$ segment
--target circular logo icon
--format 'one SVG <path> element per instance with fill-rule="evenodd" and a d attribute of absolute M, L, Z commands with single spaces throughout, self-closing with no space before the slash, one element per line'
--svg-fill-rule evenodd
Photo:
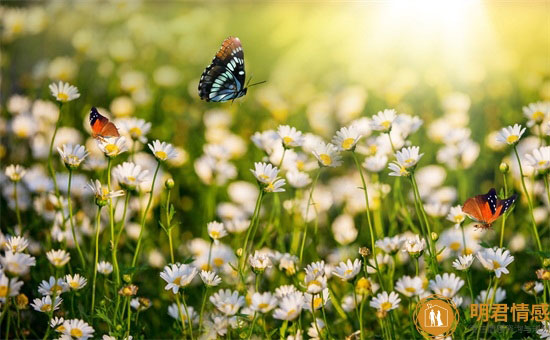
<path fill-rule="evenodd" d="M 452 299 L 445 297 L 441 295 L 433 294 L 419 301 L 415 309 L 413 316 L 414 322 L 419 333 L 430 338 L 450 336 L 455 330 L 459 321 L 459 312 Z"/>

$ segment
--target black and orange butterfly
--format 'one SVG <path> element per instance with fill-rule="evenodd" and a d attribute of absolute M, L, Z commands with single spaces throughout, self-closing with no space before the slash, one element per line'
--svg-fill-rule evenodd
<path fill-rule="evenodd" d="M 90 113 L 89 117 L 92 133 L 92 137 L 98 139 L 103 140 L 107 137 L 119 137 L 120 135 L 116 126 L 105 117 L 100 114 L 95 107 L 92 107 Z"/>
<path fill-rule="evenodd" d="M 499 199 L 494 188 L 491 188 L 487 194 L 475 196 L 466 200 L 462 208 L 463 212 L 476 222 L 480 223 L 479 228 L 486 229 L 491 227 L 492 223 L 498 219 L 502 215 L 513 205 L 517 198 L 517 193 L 503 200 Z"/>

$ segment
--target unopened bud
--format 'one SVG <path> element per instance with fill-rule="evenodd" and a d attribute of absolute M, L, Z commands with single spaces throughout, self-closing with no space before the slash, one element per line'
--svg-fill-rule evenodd
<path fill-rule="evenodd" d="M 439 239 L 439 235 L 435 232 L 432 232 L 431 234 L 431 238 L 433 241 L 437 241 Z"/>
<path fill-rule="evenodd" d="M 171 189 L 174 187 L 175 183 L 173 179 L 171 178 L 170 178 L 165 181 L 165 185 L 166 189 L 170 190 Z"/>
<path fill-rule="evenodd" d="M 243 248 L 238 248 L 236 251 L 236 253 L 237 257 L 241 257 L 243 254 Z"/>
<path fill-rule="evenodd" d="M 500 172 L 504 174 L 508 173 L 509 171 L 509 166 L 506 162 L 502 162 L 499 167 Z"/>
<path fill-rule="evenodd" d="M 543 266 L 547 268 L 550 267 L 550 258 L 545 258 L 543 261 Z"/>
<path fill-rule="evenodd" d="M 370 255 L 370 251 L 369 248 L 365 247 L 360 247 L 359 250 L 359 254 L 364 257 L 366 257 Z"/>
<path fill-rule="evenodd" d="M 123 280 L 127 283 L 131 283 L 131 276 L 128 274 L 124 274 L 123 276 Z"/>

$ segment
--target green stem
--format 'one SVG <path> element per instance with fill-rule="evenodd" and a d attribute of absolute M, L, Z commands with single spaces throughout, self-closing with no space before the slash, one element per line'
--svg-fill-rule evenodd
<path fill-rule="evenodd" d="M 72 171 L 72 169 L 69 168 L 68 189 L 68 199 L 69 219 L 74 242 L 81 262 L 84 269 L 86 268 L 86 265 L 83 254 L 80 247 L 76 234 L 73 219 L 72 203 L 71 194 Z"/>
<path fill-rule="evenodd" d="M 319 168 L 312 184 L 311 187 L 306 208 L 305 221 L 304 231 L 301 243 L 300 250 L 299 263 L 302 264 L 303 252 L 307 236 L 309 222 L 308 221 L 309 208 L 312 203 L 312 199 L 314 190 L 319 177 L 320 176 L 321 168 Z"/>
<path fill-rule="evenodd" d="M 156 179 L 160 166 L 160 161 L 158 161 L 156 169 L 153 178 L 151 186 L 151 189 L 147 205 L 143 213 L 141 222 L 141 226 L 137 244 L 133 258 L 132 263 L 132 267 L 135 267 L 139 253 L 141 245 L 142 238 L 143 236 L 143 232 L 145 228 L 145 223 L 148 211 L 151 205 L 154 192 L 154 188 Z"/>
<path fill-rule="evenodd" d="M 257 314 L 258 313 L 254 312 L 253 322 L 252 323 L 248 337 L 249 340 L 250 340 L 253 333 L 254 328 L 256 323 L 257 318 Z"/>
<path fill-rule="evenodd" d="M 201 309 L 199 317 L 199 333 L 202 332 L 202 326 L 204 309 L 207 301 L 206 301 L 208 293 L 208 288 L 209 288 L 206 284 L 203 297 L 202 306 L 201 304 Z"/>
<path fill-rule="evenodd" d="M 470 297 L 473 304 L 474 302 L 474 297 L 473 290 L 471 282 L 470 274 L 470 270 L 468 269 L 466 272 L 466 277 L 469 289 Z"/>
<path fill-rule="evenodd" d="M 49 173 L 54 185 L 55 196 L 56 196 L 61 214 L 62 215 L 63 225 L 65 221 L 64 211 L 62 205 L 61 198 L 58 186 L 54 168 L 52 163 L 53 149 L 54 142 L 59 128 L 61 123 L 62 106 L 63 104 L 59 102 L 59 114 L 58 119 L 56 123 L 54 132 L 52 138 L 50 142 L 48 158 L 48 167 Z"/>
<path fill-rule="evenodd" d="M 524 193 L 527 198 L 528 202 L 533 232 L 537 246 L 539 251 L 542 251 L 542 247 L 537 228 L 534 216 L 533 209 L 533 204 L 530 196 L 527 189 L 525 182 L 523 170 L 518 152 L 517 153 L 517 148 L 515 144 L 514 143 L 513 149 L 517 159 L 520 171 L 521 181 Z"/>
<path fill-rule="evenodd" d="M 241 273 L 241 277 L 245 266 L 247 254 L 247 248 L 250 236 L 255 225 L 256 221 L 259 217 L 258 217 L 264 192 L 262 188 L 260 188 L 260 191 L 257 198 L 254 211 L 253 216 L 250 222 L 245 239 L 243 249 L 242 247 L 243 252 L 241 258 L 241 263 L 240 267 Z"/>
<path fill-rule="evenodd" d="M 503 246 L 504 230 L 505 228 L 506 218 L 507 215 L 505 213 L 502 217 L 501 231 L 499 247 L 502 248 Z M 504 197 L 506 197 L 508 196 L 508 192 L 506 174 L 503 174 L 504 193 Z"/>
<path fill-rule="evenodd" d="M 193 340 L 193 334 L 192 323 L 192 319 L 188 311 L 187 306 L 185 299 L 182 292 L 182 300 L 185 311 L 187 315 L 187 318 L 190 329 L 190 336 L 192 340 Z"/>
<path fill-rule="evenodd" d="M 113 248 L 114 258 L 117 258 L 118 246 L 120 239 L 122 233 L 125 228 L 127 209 L 129 202 L 130 197 L 130 193 L 131 192 L 127 191 L 125 199 L 125 203 L 124 206 L 122 219 L 121 219 L 117 234 L 115 238 L 115 242 Z"/>
<path fill-rule="evenodd" d="M 127 297 L 127 311 L 128 309 L 127 316 L 127 324 L 126 339 L 129 339 L 131 326 L 131 312 L 130 297 Z"/>
<path fill-rule="evenodd" d="M 169 243 L 170 254 L 171 258 L 171 263 L 175 263 L 174 256 L 173 245 L 171 224 L 170 211 L 169 206 L 170 208 L 170 202 L 171 190 L 167 189 L 168 191 L 165 205 L 166 225 Z"/>
<path fill-rule="evenodd" d="M 113 205 L 113 201 L 112 197 L 109 197 L 109 211 L 110 223 L 111 245 L 111 251 L 114 270 L 116 281 L 116 290 L 120 285 L 120 279 L 118 263 L 115 250 L 114 252 L 115 238 L 114 215 Z M 111 193 L 111 178 L 112 158 L 108 157 L 107 177 L 108 189 L 109 193 Z"/>
<path fill-rule="evenodd" d="M 92 297 L 90 316 L 94 316 L 95 298 L 96 287 L 97 269 L 98 262 L 99 244 L 100 221 L 100 218 L 101 206 L 98 206 L 97 213 L 96 212 L 95 243 L 95 253 L 93 271 Z"/>

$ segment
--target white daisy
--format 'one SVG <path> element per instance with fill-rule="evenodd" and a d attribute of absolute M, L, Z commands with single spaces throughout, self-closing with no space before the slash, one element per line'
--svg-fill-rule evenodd
<path fill-rule="evenodd" d="M 157 160 L 162 161 L 167 161 L 165 160 L 173 159 L 177 157 L 177 153 L 176 149 L 172 146 L 172 144 L 164 142 L 160 142 L 159 140 L 156 140 L 151 143 L 148 144 L 149 149 L 150 149 Z"/>
<path fill-rule="evenodd" d="M 165 287 L 166 290 L 172 290 L 173 293 L 176 294 L 180 288 L 185 287 L 190 283 L 197 273 L 197 269 L 193 266 L 184 264 L 171 264 L 164 267 L 164 270 L 160 273 L 160 277 L 168 283 Z"/>
<path fill-rule="evenodd" d="M 306 293 L 304 295 L 304 303 L 303 308 L 307 310 L 311 311 L 313 306 L 313 310 L 317 310 L 324 306 L 329 302 L 330 298 L 329 290 L 328 288 L 324 288 L 323 290 L 318 293 L 314 294 Z"/>
<path fill-rule="evenodd" d="M 399 307 L 399 304 L 401 301 L 398 294 L 392 291 L 389 295 L 386 291 L 380 293 L 370 301 L 370 306 L 379 310 L 379 311 L 386 312 L 390 311 Z"/>
<path fill-rule="evenodd" d="M 213 294 L 210 298 L 211 303 L 221 312 L 228 316 L 232 316 L 236 314 L 240 308 L 244 305 L 245 301 L 244 297 L 239 295 L 238 291 L 232 291 L 228 289 L 225 290 L 221 289 L 219 291 Z"/>
<path fill-rule="evenodd" d="M 489 290 L 489 293 L 487 293 L 487 290 L 482 290 L 479 295 L 475 298 L 475 303 L 481 304 L 486 303 L 490 303 L 491 298 L 492 299 L 492 303 L 496 303 L 496 304 L 500 303 L 506 299 L 506 291 L 500 287 L 497 287 L 496 294 L 492 286 Z"/>
<path fill-rule="evenodd" d="M 273 318 L 283 320 L 291 321 L 297 318 L 300 314 L 302 310 L 304 303 L 304 298 L 302 292 L 295 292 L 287 295 L 282 298 L 279 304 L 279 308 L 276 309 L 273 314 Z"/>
<path fill-rule="evenodd" d="M 56 267 L 62 267 L 69 262 L 70 258 L 70 254 L 66 251 L 62 249 L 58 250 L 51 250 L 46 253 L 46 255 L 51 264 L 52 264 Z"/>
<path fill-rule="evenodd" d="M 342 164 L 341 156 L 339 154 L 337 148 L 333 144 L 329 143 L 319 142 L 321 143 L 317 144 L 312 153 L 317 159 L 320 165 L 324 167 L 336 167 Z"/>
<path fill-rule="evenodd" d="M 363 167 L 367 170 L 371 172 L 378 172 L 382 171 L 385 167 L 388 161 L 388 157 L 386 155 L 380 154 L 381 155 L 377 154 L 366 158 L 362 164 Z"/>
<path fill-rule="evenodd" d="M 405 177 L 409 176 L 410 174 L 410 172 L 403 166 L 396 162 L 391 162 L 390 164 L 389 162 L 388 168 L 391 170 L 389 174 L 390 176 Z"/>
<path fill-rule="evenodd" d="M 323 289 L 327 287 L 327 277 L 324 275 L 307 274 L 304 279 L 307 290 L 307 292 L 312 294 L 316 294 L 323 290 Z"/>
<path fill-rule="evenodd" d="M 7 272 L 17 276 L 21 276 L 25 275 L 29 272 L 30 266 L 36 266 L 36 259 L 28 254 L 22 253 L 16 253 L 9 251 L 5 251 L 4 256 L 0 256 L 0 262 L 2 266 L 3 270 Z"/>
<path fill-rule="evenodd" d="M 107 188 L 102 187 L 100 181 L 96 179 L 95 182 L 92 180 L 88 183 L 88 187 L 93 193 L 95 197 L 95 202 L 99 205 L 103 205 L 107 204 L 108 199 L 111 198 L 122 196 L 124 195 L 124 191 L 121 190 L 109 192 Z"/>
<path fill-rule="evenodd" d="M 63 334 L 70 336 L 71 338 L 75 338 L 79 340 L 86 340 L 91 337 L 92 337 L 95 331 L 88 323 L 82 320 L 78 319 L 72 319 L 70 320 L 65 320 L 63 324 Z"/>
<path fill-rule="evenodd" d="M 21 236 L 8 236 L 6 241 L 4 245 L 4 248 L 9 251 L 16 253 L 18 252 L 22 252 L 27 248 L 29 243 L 27 239 Z"/>
<path fill-rule="evenodd" d="M 283 187 L 286 183 L 285 179 L 279 178 L 278 178 L 268 184 L 263 188 L 265 192 L 284 192 L 285 190 Z"/>
<path fill-rule="evenodd" d="M 277 132 L 282 141 L 283 146 L 286 148 L 297 147 L 303 145 L 304 138 L 301 131 L 298 131 L 295 127 L 291 127 L 288 125 L 280 125 L 277 130 Z"/>
<path fill-rule="evenodd" d="M 52 301 L 51 296 L 47 295 L 39 299 L 39 298 L 34 299 L 32 304 L 31 305 L 36 311 L 41 312 L 48 313 L 59 308 L 63 300 L 58 296 L 56 296 L 55 300 L 55 304 L 56 305 L 52 306 Z"/>
<path fill-rule="evenodd" d="M 259 162 L 254 163 L 255 168 L 254 170 L 250 169 L 253 174 L 257 180 L 259 182 L 263 184 L 267 185 L 273 182 L 277 178 L 279 171 L 279 169 L 271 164 L 267 163 Z"/>
<path fill-rule="evenodd" d="M 413 237 L 410 237 L 405 240 L 403 248 L 403 251 L 406 251 L 410 255 L 414 257 L 415 256 L 419 256 L 423 252 L 426 247 L 426 242 L 424 238 L 422 238 L 418 235 L 414 235 Z"/>
<path fill-rule="evenodd" d="M 80 94 L 75 86 L 59 81 L 57 84 L 55 83 L 50 84 L 49 87 L 51 94 L 55 97 L 57 101 L 65 103 L 71 101 L 80 97 Z"/>
<path fill-rule="evenodd" d="M 168 313 L 172 318 L 183 321 L 184 328 L 189 326 L 189 320 L 190 318 L 192 323 L 196 323 L 198 318 L 198 314 L 197 313 L 192 306 L 188 306 L 186 312 L 186 307 L 181 304 L 178 312 L 178 306 L 175 302 L 168 307 Z"/>
<path fill-rule="evenodd" d="M 249 256 L 248 262 L 255 272 L 261 273 L 261 272 L 265 271 L 266 268 L 270 268 L 272 265 L 271 261 L 268 255 L 260 253 L 257 250 L 254 254 Z"/>
<path fill-rule="evenodd" d="M 223 224 L 223 223 L 218 222 L 216 221 L 212 221 L 207 224 L 208 235 L 212 238 L 212 240 L 218 241 L 220 239 L 226 236 L 227 236 L 227 232 Z"/>
<path fill-rule="evenodd" d="M 361 137 L 362 137 L 360 133 L 352 126 L 348 127 L 343 127 L 339 130 L 336 133 L 331 142 L 341 151 L 353 151 Z"/>
<path fill-rule="evenodd" d="M 376 246 L 381 249 L 385 252 L 389 254 L 393 254 L 397 253 L 403 244 L 405 240 L 399 235 L 397 235 L 393 237 L 386 237 L 382 239 L 376 241 Z"/>
<path fill-rule="evenodd" d="M 273 309 L 277 306 L 277 299 L 274 295 L 269 292 L 261 293 L 256 292 L 252 295 L 251 302 L 251 309 L 255 311 L 263 313 L 267 313 Z"/>
<path fill-rule="evenodd" d="M 484 248 L 483 250 L 479 251 L 476 255 L 478 259 L 485 268 L 490 271 L 494 271 L 497 278 L 499 278 L 503 274 L 508 274 L 509 272 L 506 267 L 512 262 L 514 261 L 514 256 L 511 256 L 509 251 L 504 248 Z"/>
<path fill-rule="evenodd" d="M 71 169 L 75 169 L 79 167 L 82 162 L 89 155 L 84 146 L 78 144 L 74 145 L 70 144 L 64 144 L 60 147 L 56 147 L 60 155 L 62 160 L 67 168 Z"/>
<path fill-rule="evenodd" d="M 529 165 L 541 173 L 544 173 L 550 169 L 550 146 L 545 146 L 533 150 L 532 154 L 526 154 L 525 157 L 528 165 Z"/>
<path fill-rule="evenodd" d="M 396 117 L 396 111 L 393 109 L 385 109 L 384 111 L 380 111 L 372 117 L 371 124 L 371 129 L 378 131 L 386 132 L 390 131 L 392 127 L 392 123 L 393 123 Z"/>
<path fill-rule="evenodd" d="M 149 171 L 136 164 L 132 162 L 125 162 L 117 166 L 113 170 L 113 176 L 118 182 L 121 187 L 128 190 L 135 190 L 142 183 L 148 180 Z"/>
<path fill-rule="evenodd" d="M 146 143 L 147 141 L 146 135 L 148 134 L 151 128 L 151 123 L 144 120 L 132 117 L 133 118 L 128 118 L 121 121 L 121 129 L 130 135 L 130 137 L 134 140 L 140 141 L 142 143 Z"/>
<path fill-rule="evenodd" d="M 0 302 L 5 303 L 6 298 L 16 296 L 19 294 L 21 286 L 23 286 L 23 281 L 20 281 L 16 278 L 9 278 L 5 275 L 3 271 L 0 271 Z"/>
<path fill-rule="evenodd" d="M 79 290 L 84 287 L 87 283 L 87 279 L 79 274 L 69 275 L 69 274 L 65 276 L 65 280 L 71 290 Z"/>
<path fill-rule="evenodd" d="M 286 178 L 291 186 L 295 188 L 303 188 L 309 185 L 312 181 L 308 174 L 304 172 L 293 170 L 294 171 L 290 171 L 286 174 Z"/>
<path fill-rule="evenodd" d="M 138 311 L 143 311 L 149 309 L 152 305 L 152 303 L 150 299 L 142 297 L 138 297 L 140 298 L 133 298 L 130 302 L 130 306 L 134 309 Z"/>
<path fill-rule="evenodd" d="M 498 134 L 496 138 L 497 141 L 503 143 L 510 144 L 508 145 L 513 145 L 517 143 L 524 133 L 526 129 L 527 128 L 522 128 L 522 126 L 518 124 L 513 125 L 515 126 L 509 126 L 501 129 Z"/>
<path fill-rule="evenodd" d="M 347 262 L 340 262 L 338 266 L 334 268 L 333 273 L 337 277 L 344 281 L 348 281 L 356 276 L 360 272 L 361 268 L 361 260 L 355 259 L 352 263 L 351 259 L 348 259 Z"/>
<path fill-rule="evenodd" d="M 532 127 L 533 125 L 542 123 L 546 117 L 550 117 L 550 102 L 535 102 L 523 107 L 523 113 L 529 120 L 527 124 L 528 127 Z"/>
<path fill-rule="evenodd" d="M 398 164 L 408 169 L 414 167 L 418 162 L 423 155 L 424 154 L 419 154 L 419 146 L 414 146 L 412 147 L 405 147 L 395 153 Z"/>
<path fill-rule="evenodd" d="M 465 220 L 465 215 L 462 210 L 462 206 L 460 205 L 456 205 L 458 206 L 451 207 L 449 212 L 446 218 L 450 221 L 454 223 L 455 223 L 455 227 L 459 227 L 461 223 Z"/>
<path fill-rule="evenodd" d="M 474 260 L 474 258 L 472 254 L 467 254 L 469 255 L 463 255 L 458 257 L 452 264 L 454 268 L 461 271 L 468 270 L 472 264 Z"/>
<path fill-rule="evenodd" d="M 437 274 L 434 280 L 429 280 L 429 287 L 434 293 L 445 296 L 450 298 L 454 297 L 464 284 L 464 280 L 457 276 L 453 273 L 444 273 L 443 275 Z"/>
<path fill-rule="evenodd" d="M 69 287 L 66 281 L 62 278 L 55 279 L 55 277 L 51 276 L 48 281 L 44 280 L 41 282 L 38 288 L 38 292 L 43 295 L 54 295 L 58 296 L 65 292 L 69 291 Z"/>
<path fill-rule="evenodd" d="M 23 177 L 26 173 L 26 170 L 20 165 L 13 165 L 13 164 L 6 167 L 5 172 L 6 176 L 12 181 L 15 182 L 19 182 Z"/>
<path fill-rule="evenodd" d="M 102 261 L 97 264 L 97 271 L 102 274 L 104 275 L 108 275 L 113 271 L 113 267 L 111 263 L 106 261 Z"/>
<path fill-rule="evenodd" d="M 424 293 L 422 278 L 418 277 L 403 276 L 395 282 L 395 290 L 408 297 L 419 296 Z"/>
<path fill-rule="evenodd" d="M 298 291 L 294 285 L 283 285 L 276 288 L 275 292 L 275 296 L 280 299 L 288 295 L 298 292 Z"/>
<path fill-rule="evenodd" d="M 203 282 L 206 286 L 212 287 L 216 286 L 220 284 L 222 280 L 214 271 L 210 271 L 202 270 L 199 274 Z"/>
<path fill-rule="evenodd" d="M 97 142 L 99 149 L 108 157 L 115 157 L 124 152 L 128 150 L 126 139 L 123 135 L 118 137 L 114 137 L 98 139 Z"/>

